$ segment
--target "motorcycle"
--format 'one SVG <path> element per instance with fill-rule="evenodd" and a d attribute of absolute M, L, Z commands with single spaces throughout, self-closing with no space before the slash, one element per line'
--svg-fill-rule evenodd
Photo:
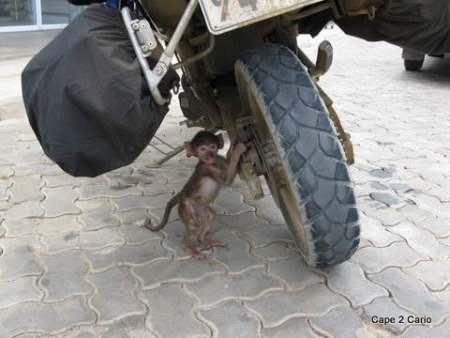
<path fill-rule="evenodd" d="M 320 44 L 316 61 L 312 62 L 297 45 L 297 35 L 318 29 L 318 18 L 325 12 L 336 17 L 344 15 L 345 6 L 340 0 L 282 0 L 275 2 L 263 0 L 173 0 L 169 2 L 144 0 L 145 1 L 108 1 L 108 5 L 119 9 L 148 85 L 155 101 L 160 105 L 167 105 L 171 99 L 170 94 L 165 96 L 160 91 L 158 85 L 170 69 L 182 70 L 182 92 L 178 95 L 186 126 L 226 131 L 230 136 L 249 144 L 239 168 L 240 177 L 247 182 L 253 198 L 258 199 L 264 196 L 261 179 L 265 179 L 276 203 L 279 207 L 301 253 L 308 265 L 322 268 L 336 265 L 350 258 L 358 247 L 360 231 L 358 210 L 348 167 L 354 160 L 350 136 L 344 131 L 330 99 L 316 81 L 329 70 L 334 52 L 330 43 L 326 40 Z M 179 62 L 171 64 L 175 56 Z M 328 19 L 319 24 L 325 26 Z"/>
<path fill-rule="evenodd" d="M 315 63 L 297 45 L 298 34 L 317 35 L 331 19 L 347 33 L 372 41 L 382 40 L 423 53 L 434 55 L 450 52 L 450 5 L 447 0 L 291 0 L 107 0 L 105 4 L 91 5 L 74 19 L 52 42 L 33 57 L 22 73 L 22 91 L 28 119 L 45 153 L 66 172 L 74 176 L 96 176 L 132 163 L 147 146 L 167 112 L 172 97 L 170 92 L 178 93 L 181 78 L 182 91 L 178 96 L 186 126 L 226 131 L 233 138 L 249 145 L 239 165 L 239 176 L 246 182 L 254 199 L 262 198 L 264 194 L 262 183 L 264 179 L 292 234 L 299 250 L 309 265 L 322 268 L 336 265 L 350 258 L 357 249 L 360 235 L 359 215 L 348 166 L 354 162 L 353 149 L 349 134 L 344 131 L 331 99 L 318 84 L 319 78 L 327 72 L 332 63 L 333 49 L 327 40 L 319 45 Z M 69 0 L 73 4 L 85 5 L 104 0 Z M 184 149 L 180 146 L 171 156 Z"/>

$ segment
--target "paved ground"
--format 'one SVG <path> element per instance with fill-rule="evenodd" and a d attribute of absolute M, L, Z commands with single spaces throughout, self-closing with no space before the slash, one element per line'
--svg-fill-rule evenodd
<path fill-rule="evenodd" d="M 217 250 L 209 261 L 197 262 L 187 258 L 180 248 L 181 223 L 174 218 L 164 231 L 155 235 L 139 227 L 147 209 L 158 218 L 171 192 L 181 187 L 194 163 L 181 155 L 159 169 L 150 169 L 145 166 L 189 137 L 193 131 L 178 127 L 181 117 L 176 104 L 152 144 L 133 165 L 94 179 L 73 178 L 64 174 L 44 156 L 23 116 L 18 75 L 31 54 L 54 33 L 23 35 L 0 35 L 0 112 L 0 193 L 0 337 L 161 337 L 165 338 L 206 337 L 293 337 L 445 337 L 450 331 L 450 124 L 448 101 L 450 94 L 450 59 L 439 62 L 427 61 L 423 73 L 411 74 L 403 72 L 399 49 L 385 44 L 370 44 L 335 33 L 328 34 L 335 47 L 335 64 L 322 83 L 334 98 L 344 124 L 353 135 L 357 162 L 351 169 L 362 217 L 362 246 L 350 261 L 327 271 L 316 271 L 305 266 L 292 244 L 291 237 L 269 195 L 258 201 L 249 200 L 242 182 L 237 181 L 220 195 L 216 208 L 220 214 L 216 237 L 227 243 L 229 248 Z M 408 319 L 430 322 L 425 325 L 408 323 Z M 24 46 L 16 41 L 32 41 Z"/>

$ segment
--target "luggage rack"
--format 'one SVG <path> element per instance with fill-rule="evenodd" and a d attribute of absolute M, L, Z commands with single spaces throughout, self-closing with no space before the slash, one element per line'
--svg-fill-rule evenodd
<path fill-rule="evenodd" d="M 170 96 L 164 97 L 159 90 L 158 86 L 161 81 L 168 71 L 176 49 L 181 39 L 198 4 L 198 0 L 190 0 L 176 28 L 167 45 L 153 69 L 151 69 L 146 57 L 150 56 L 152 52 L 157 46 L 157 41 L 154 33 L 147 19 L 137 20 L 133 20 L 131 14 L 132 13 L 131 6 L 136 5 L 142 9 L 142 5 L 137 1 L 134 0 L 124 1 L 124 5 L 121 8 L 121 2 L 117 0 L 109 0 L 107 5 L 120 9 L 123 20 L 138 60 L 151 93 L 157 104 L 162 105 L 167 104 L 170 100 Z"/>

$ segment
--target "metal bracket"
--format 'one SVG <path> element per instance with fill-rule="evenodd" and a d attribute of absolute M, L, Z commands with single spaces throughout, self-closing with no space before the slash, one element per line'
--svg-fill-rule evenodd
<path fill-rule="evenodd" d="M 244 127 L 256 124 L 257 121 L 255 116 L 245 116 L 237 119 L 236 118 L 235 124 L 237 129 L 243 129 Z"/>
<path fill-rule="evenodd" d="M 132 26 L 131 12 L 130 8 L 126 6 L 121 9 L 121 13 L 134 50 L 137 56 L 140 65 L 144 74 L 145 79 L 156 103 L 160 105 L 164 105 L 170 101 L 170 97 L 163 97 L 159 90 L 158 86 L 161 81 L 168 71 L 171 64 L 172 59 L 175 55 L 175 51 L 181 39 L 198 4 L 198 0 L 190 0 L 167 46 L 153 69 L 151 69 L 146 59 Z"/>
<path fill-rule="evenodd" d="M 318 49 L 317 56 L 315 66 L 310 72 L 311 77 L 318 78 L 323 75 L 328 71 L 331 66 L 333 59 L 333 50 L 332 46 L 330 42 L 325 40 L 320 43 Z"/>
<path fill-rule="evenodd" d="M 135 33 L 141 49 L 145 57 L 149 57 L 152 53 L 152 52 L 157 46 L 157 41 L 154 34 L 149 22 L 145 19 L 140 20 L 136 19 L 131 22 L 131 25 Z"/>
<path fill-rule="evenodd" d="M 239 174 L 241 179 L 245 180 L 249 188 L 252 199 L 256 200 L 260 199 L 264 197 L 264 192 L 261 183 L 257 174 L 254 167 L 253 163 L 249 161 L 242 161 L 240 165 L 240 169 Z"/>

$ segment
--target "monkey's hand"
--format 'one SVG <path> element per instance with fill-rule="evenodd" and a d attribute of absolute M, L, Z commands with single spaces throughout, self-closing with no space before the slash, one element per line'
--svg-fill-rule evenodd
<path fill-rule="evenodd" d="M 239 156 L 243 154 L 247 149 L 247 147 L 244 143 L 240 142 L 233 147 L 233 152 L 237 154 L 237 156 Z"/>

